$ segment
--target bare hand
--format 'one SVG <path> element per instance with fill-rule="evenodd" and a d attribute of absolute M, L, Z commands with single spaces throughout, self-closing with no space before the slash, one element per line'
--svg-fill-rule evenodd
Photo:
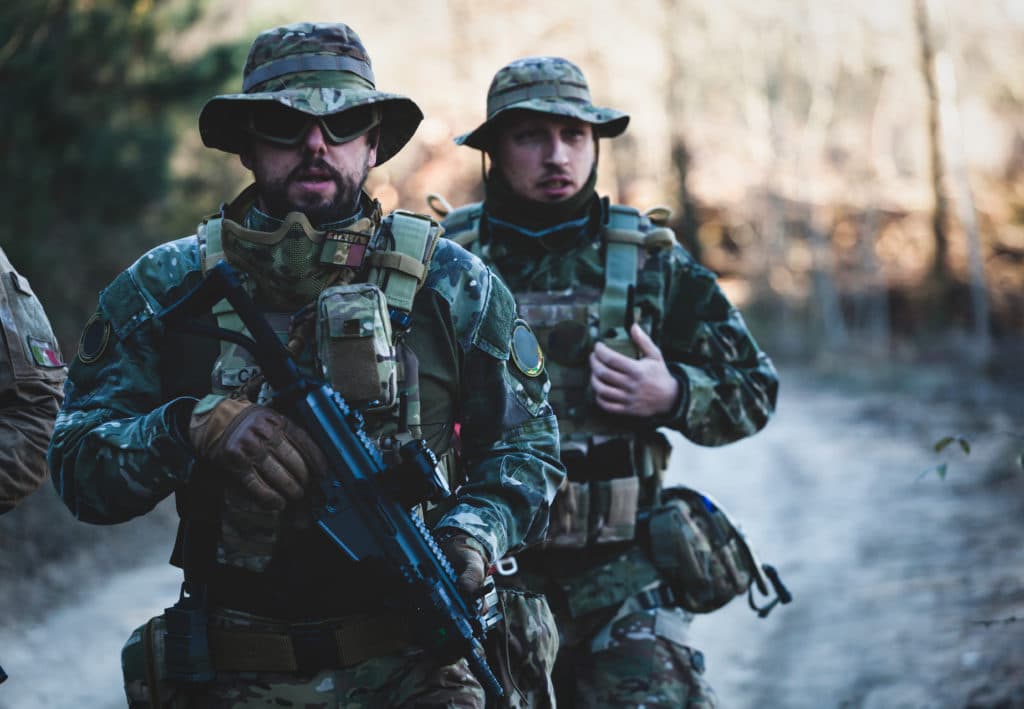
<path fill-rule="evenodd" d="M 657 416 L 668 413 L 676 403 L 679 393 L 679 383 L 668 370 L 660 350 L 640 326 L 634 323 L 629 332 L 641 355 L 641 359 L 632 359 L 616 352 L 602 343 L 597 344 L 590 356 L 591 376 L 590 383 L 596 395 L 598 405 L 609 413 L 641 417 Z"/>

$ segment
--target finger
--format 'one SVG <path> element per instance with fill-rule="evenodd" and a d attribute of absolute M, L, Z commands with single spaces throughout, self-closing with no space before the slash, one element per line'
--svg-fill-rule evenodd
<path fill-rule="evenodd" d="M 592 369 L 595 361 L 609 369 L 620 372 L 628 376 L 632 376 L 637 371 L 638 361 L 623 355 L 613 350 L 602 343 L 598 343 L 591 354 L 590 359 Z"/>
<path fill-rule="evenodd" d="M 593 378 L 591 378 L 591 385 L 594 390 L 596 399 L 612 402 L 621 403 L 632 401 L 632 392 L 626 389 L 611 386 Z"/>
<path fill-rule="evenodd" d="M 283 441 L 276 449 L 259 464 L 257 471 L 261 478 L 278 494 L 288 500 L 299 500 L 303 495 L 305 482 L 308 478 L 308 472 L 300 455 L 287 441 Z"/>
<path fill-rule="evenodd" d="M 319 477 L 325 473 L 329 465 L 326 457 L 320 448 L 306 431 L 289 421 L 286 426 L 286 436 L 306 463 L 306 469 L 310 477 L 314 476 Z M 309 481 L 304 479 L 304 483 Z"/>
<path fill-rule="evenodd" d="M 592 359 L 591 364 L 591 371 L 592 377 L 608 385 L 618 388 L 626 389 L 630 388 L 633 378 L 621 372 L 615 371 L 596 359 Z"/>
<path fill-rule="evenodd" d="M 644 358 L 663 360 L 662 355 L 660 350 L 647 333 L 639 324 L 634 323 L 631 328 L 630 332 L 631 338 Z"/>
<path fill-rule="evenodd" d="M 244 492 L 262 508 L 272 510 L 283 510 L 287 502 L 269 486 L 255 470 L 249 470 L 239 478 L 239 482 Z"/>
<path fill-rule="evenodd" d="M 630 411 L 630 405 L 628 401 L 599 396 L 596 399 L 597 404 L 606 412 L 614 414 L 628 414 Z"/>

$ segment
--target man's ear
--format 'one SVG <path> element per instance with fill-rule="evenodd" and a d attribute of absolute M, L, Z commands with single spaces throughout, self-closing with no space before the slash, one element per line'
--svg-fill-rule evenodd
<path fill-rule="evenodd" d="M 375 167 L 377 164 L 377 157 L 381 132 L 379 126 L 372 128 L 368 133 L 366 137 L 368 146 L 367 167 Z"/>

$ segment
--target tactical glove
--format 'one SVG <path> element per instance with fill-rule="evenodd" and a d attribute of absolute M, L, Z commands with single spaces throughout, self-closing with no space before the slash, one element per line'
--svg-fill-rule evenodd
<path fill-rule="evenodd" d="M 461 533 L 453 533 L 441 536 L 441 547 L 449 560 L 456 574 L 456 586 L 463 597 L 474 602 L 479 596 L 485 579 L 488 562 L 486 553 L 481 544 L 467 534 Z M 487 611 L 483 607 L 480 612 Z"/>
<path fill-rule="evenodd" d="M 242 400 L 225 399 L 211 409 L 192 416 L 189 427 L 189 436 L 198 457 L 216 466 L 231 480 L 235 481 L 259 506 L 274 510 L 283 509 L 287 503 L 301 499 L 311 474 L 324 469 L 326 462 L 322 453 L 307 433 L 283 415 L 270 408 Z"/>

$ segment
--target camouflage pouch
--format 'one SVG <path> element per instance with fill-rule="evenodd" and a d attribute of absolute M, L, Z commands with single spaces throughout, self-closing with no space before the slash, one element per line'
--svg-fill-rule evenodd
<path fill-rule="evenodd" d="M 724 511 L 709 497 L 688 487 L 678 486 L 662 490 L 663 505 L 646 514 L 645 524 L 647 548 L 652 561 L 668 583 L 678 605 L 691 612 L 708 613 L 720 608 L 737 596 L 751 590 L 750 605 L 763 617 L 777 602 L 788 603 L 792 598 L 779 579 L 773 567 L 759 565 L 741 531 Z M 752 583 L 764 594 L 769 593 L 762 571 L 767 575 L 776 593 L 776 599 L 762 609 L 753 603 Z"/>
<path fill-rule="evenodd" d="M 316 327 L 318 366 L 325 379 L 352 405 L 365 411 L 378 411 L 390 409 L 397 401 L 398 383 L 397 358 L 385 294 L 376 286 L 367 282 L 329 287 L 318 296 Z"/>
<path fill-rule="evenodd" d="M 565 484 L 557 494 L 551 508 L 549 526 L 545 546 L 550 548 L 567 549 L 580 549 L 586 546 L 588 537 L 590 504 L 589 503 L 589 484 L 566 480 Z"/>
<path fill-rule="evenodd" d="M 184 709 L 194 705 L 185 688 L 167 680 L 165 676 L 165 649 L 164 642 L 165 630 L 164 615 L 153 618 L 133 631 L 122 650 L 121 659 L 125 691 L 128 707 L 132 709 Z"/>
<path fill-rule="evenodd" d="M 555 707 L 555 699 L 552 673 L 559 647 L 559 632 L 553 615 L 543 595 L 510 588 L 498 588 L 498 601 L 504 620 L 492 629 L 487 636 L 487 658 L 504 688 L 505 696 L 498 703 L 490 702 L 487 707 L 542 709 Z"/>
<path fill-rule="evenodd" d="M 585 482 L 570 481 L 561 489 L 552 505 L 545 547 L 559 549 L 581 549 L 593 544 L 605 544 L 631 541 L 635 536 L 639 494 L 639 481 L 636 476 Z"/>

